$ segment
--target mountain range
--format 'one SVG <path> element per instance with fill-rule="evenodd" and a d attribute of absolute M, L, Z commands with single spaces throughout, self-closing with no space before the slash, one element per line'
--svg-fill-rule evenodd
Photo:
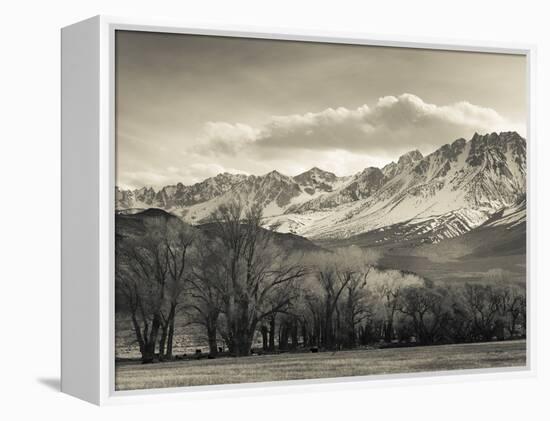
<path fill-rule="evenodd" d="M 292 177 L 273 171 L 261 176 L 223 173 L 190 186 L 180 184 L 166 186 L 157 191 L 150 187 L 133 190 L 116 189 L 116 208 L 119 213 L 130 213 L 149 208 L 161 208 L 195 225 L 205 223 L 213 211 L 222 203 L 236 199 L 246 203 L 259 202 L 264 210 L 264 227 L 277 232 L 295 234 L 318 241 L 349 238 L 370 233 L 370 237 L 377 245 L 397 241 L 414 241 L 420 243 L 438 243 L 446 239 L 457 237 L 492 221 L 509 219 L 511 224 L 525 219 L 526 175 L 526 140 L 515 132 L 476 134 L 469 140 L 461 138 L 442 146 L 425 157 L 417 150 L 410 151 L 382 168 L 369 167 L 351 176 L 339 177 L 332 173 L 315 167 L 301 174 Z"/>

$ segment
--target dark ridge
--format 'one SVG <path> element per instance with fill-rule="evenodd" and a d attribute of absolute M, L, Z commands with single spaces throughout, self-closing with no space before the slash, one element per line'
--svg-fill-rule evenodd
<path fill-rule="evenodd" d="M 141 212 L 137 213 L 130 216 L 139 217 L 165 217 L 167 218 L 172 217 L 176 217 L 162 209 L 156 208 L 150 208 Z"/>

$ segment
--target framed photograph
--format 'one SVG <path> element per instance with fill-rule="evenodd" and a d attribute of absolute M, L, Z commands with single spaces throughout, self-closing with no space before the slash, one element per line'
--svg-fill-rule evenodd
<path fill-rule="evenodd" d="M 353 34 L 327 34 L 239 28 L 189 28 L 171 24 L 98 17 L 62 29 L 62 391 L 99 404 L 194 392 L 249 391 L 258 386 L 291 387 L 372 380 L 403 381 L 409 377 L 510 375 L 532 371 L 529 260 L 529 156 L 531 137 L 531 47 L 389 39 Z"/>

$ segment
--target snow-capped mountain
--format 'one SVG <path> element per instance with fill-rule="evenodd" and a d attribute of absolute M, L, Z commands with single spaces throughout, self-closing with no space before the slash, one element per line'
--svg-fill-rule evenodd
<path fill-rule="evenodd" d="M 307 171 L 292 178 L 298 183 L 306 193 L 312 195 L 317 192 L 329 192 L 333 191 L 334 186 L 338 179 L 336 175 L 330 172 L 324 171 L 316 167 L 315 167 Z"/>
<path fill-rule="evenodd" d="M 281 232 L 290 232 L 315 239 L 344 238 L 368 232 L 376 233 L 382 242 L 397 238 L 422 238 L 422 241 L 436 242 L 463 234 L 486 222 L 496 213 L 513 206 L 525 195 L 526 181 L 526 141 L 514 131 L 481 135 L 475 134 L 471 140 L 459 139 L 438 149 L 425 157 L 417 150 L 409 152 L 381 169 L 370 167 L 352 176 L 343 177 L 315 168 L 294 177 L 283 175 L 276 171 L 260 176 L 222 174 L 191 186 L 168 186 L 157 192 L 150 188 L 128 191 L 117 190 L 117 209 L 157 207 L 167 210 L 192 223 L 204 222 L 215 208 L 222 203 L 237 198 L 244 203 L 258 202 L 264 207 L 265 227 Z"/>
<path fill-rule="evenodd" d="M 488 135 L 476 135 L 469 141 L 461 139 L 440 148 L 431 154 L 420 159 L 418 153 L 408 159 L 397 163 L 397 169 L 386 175 L 382 185 L 367 198 L 338 205 L 331 213 L 319 220 L 301 227 L 297 232 L 304 236 L 317 238 L 346 237 L 387 227 L 397 224 L 404 224 L 409 228 L 431 233 L 430 240 L 436 242 L 444 238 L 458 236 L 483 223 L 494 213 L 505 207 L 511 206 L 525 193 L 526 173 L 526 159 L 525 140 L 515 133 L 495 133 Z M 295 218 L 295 214 L 285 216 Z"/>
<path fill-rule="evenodd" d="M 115 192 L 116 202 L 116 208 L 120 210 L 126 209 L 145 208 L 151 208 L 153 207 L 165 209 L 182 208 L 210 200 L 224 193 L 248 177 L 242 174 L 236 174 L 222 173 L 196 184 L 190 186 L 186 186 L 181 183 L 174 185 L 165 186 L 157 192 L 152 188 L 144 188 L 133 190 L 122 190 L 117 187 Z"/>

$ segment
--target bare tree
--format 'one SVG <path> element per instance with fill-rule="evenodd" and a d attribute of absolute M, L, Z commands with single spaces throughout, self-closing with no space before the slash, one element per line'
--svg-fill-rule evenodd
<path fill-rule="evenodd" d="M 389 343 L 393 337 L 395 315 L 398 309 L 400 297 L 400 294 L 402 286 L 394 283 L 386 282 L 381 285 L 379 291 L 383 302 L 385 313 L 384 336 L 384 340 Z"/>
<path fill-rule="evenodd" d="M 415 334 L 418 340 L 422 343 L 434 343 L 441 336 L 447 316 L 447 310 L 445 301 L 446 297 L 445 290 L 431 287 L 420 287 L 410 286 L 403 289 L 401 296 L 399 311 L 404 314 L 410 317 Z"/>
<path fill-rule="evenodd" d="M 473 323 L 463 291 L 463 286 L 451 286 L 447 288 L 450 302 L 450 306 L 449 310 L 450 314 L 447 325 L 447 334 L 450 340 L 455 343 L 466 342 L 473 340 Z"/>
<path fill-rule="evenodd" d="M 194 257 L 195 263 L 190 279 L 190 282 L 192 286 L 190 292 L 191 300 L 188 307 L 195 311 L 193 319 L 196 323 L 203 326 L 206 332 L 209 348 L 209 352 L 211 356 L 216 356 L 218 352 L 218 323 L 220 314 L 223 310 L 224 287 L 226 283 L 224 268 L 224 262 L 218 258 L 223 252 L 220 241 L 203 234 L 197 242 L 196 252 Z"/>
<path fill-rule="evenodd" d="M 508 332 L 508 335 L 513 338 L 518 335 L 518 329 L 524 313 L 526 305 L 526 298 L 523 290 L 518 287 L 506 286 L 499 289 L 500 300 L 500 307 L 501 315 L 505 322 L 505 326 Z"/>
<path fill-rule="evenodd" d="M 193 229 L 169 214 L 143 216 L 141 220 L 133 220 L 132 228 L 120 228 L 116 240 L 116 287 L 120 296 L 124 297 L 144 362 L 154 362 L 157 342 L 159 346 L 159 355 L 160 359 L 172 357 L 175 322 L 177 308 L 182 298 L 182 293 L 185 287 L 188 251 L 194 239 Z"/>
<path fill-rule="evenodd" d="M 328 262 L 325 266 L 320 268 L 318 272 L 318 280 L 323 290 L 323 305 L 322 334 L 321 342 L 324 347 L 330 348 L 334 347 L 336 339 L 336 333 L 339 323 L 339 318 L 334 319 L 334 315 L 337 309 L 338 302 L 347 284 L 351 279 L 350 273 L 340 273 L 337 266 L 333 260 Z"/>
<path fill-rule="evenodd" d="M 314 320 L 319 320 L 320 342 L 323 347 L 330 348 L 341 345 L 345 340 L 345 336 L 342 332 L 342 325 L 348 325 L 348 335 L 350 324 L 355 329 L 359 315 L 364 312 L 364 307 L 360 306 L 366 283 L 366 279 L 372 267 L 378 256 L 374 253 L 354 247 L 340 249 L 333 253 L 321 253 L 313 257 L 313 265 L 319 290 L 316 298 L 314 293 L 308 296 L 308 304 Z M 348 292 L 348 305 L 343 310 L 339 304 L 346 288 Z"/>
<path fill-rule="evenodd" d="M 142 363 L 148 363 L 153 362 L 155 357 L 155 349 L 162 320 L 161 313 L 165 298 L 168 273 L 168 254 L 165 241 L 166 230 L 164 221 L 160 218 L 152 218 L 144 222 L 145 227 L 143 235 L 117 235 L 116 253 L 116 260 L 117 288 L 126 299 L 130 313 L 133 326 L 142 356 Z"/>
<path fill-rule="evenodd" d="M 367 301 L 367 278 L 372 268 L 369 266 L 362 272 L 354 274 L 346 286 L 344 310 L 344 314 L 346 329 L 345 345 L 350 348 L 356 347 L 357 342 L 357 327 L 365 318 L 369 316 L 370 312 Z"/>
<path fill-rule="evenodd" d="M 371 286 L 374 299 L 373 307 L 375 308 L 376 318 L 381 338 L 386 342 L 390 342 L 394 337 L 396 332 L 397 314 L 399 310 L 402 291 L 406 286 L 424 286 L 424 279 L 413 273 L 399 270 L 376 270 L 371 276 Z"/>
<path fill-rule="evenodd" d="M 499 315 L 500 305 L 500 298 L 494 287 L 490 285 L 484 285 L 467 283 L 464 287 L 464 295 L 466 306 L 469 312 L 469 316 L 472 321 L 473 327 L 473 335 L 474 339 L 491 340 L 495 334 L 496 328 L 496 320 Z"/>
<path fill-rule="evenodd" d="M 175 328 L 175 323 L 178 307 L 183 298 L 183 294 L 187 286 L 187 282 L 190 270 L 189 265 L 189 252 L 195 240 L 196 236 L 195 230 L 185 224 L 178 219 L 174 218 L 170 218 L 166 220 L 166 226 L 164 239 L 167 255 L 167 261 L 168 275 L 166 289 L 166 302 L 161 311 L 161 327 L 162 333 L 159 345 L 159 355 L 161 359 L 172 359 Z"/>
<path fill-rule="evenodd" d="M 212 216 L 212 231 L 220 243 L 218 258 L 223 268 L 223 282 L 220 287 L 223 304 L 223 316 L 225 324 L 222 334 L 231 353 L 238 356 L 249 354 L 258 323 L 273 314 L 282 311 L 291 303 L 293 297 L 294 283 L 305 275 L 305 268 L 290 256 L 288 252 L 280 249 L 273 243 L 270 233 L 261 227 L 262 213 L 261 206 L 255 204 L 246 209 L 238 200 L 218 207 Z"/>
<path fill-rule="evenodd" d="M 308 288 L 304 295 L 305 308 L 307 309 L 304 313 L 303 317 L 305 326 L 307 327 L 307 332 L 306 336 L 308 337 L 308 344 L 311 346 L 321 346 L 321 340 L 323 336 L 323 304 L 321 296 L 321 293 L 314 292 L 313 288 Z"/>

